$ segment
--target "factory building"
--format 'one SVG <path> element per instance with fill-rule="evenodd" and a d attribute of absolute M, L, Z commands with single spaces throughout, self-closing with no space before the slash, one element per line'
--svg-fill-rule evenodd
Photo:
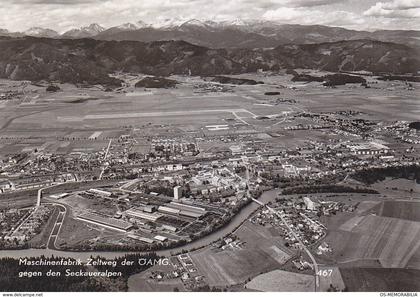
<path fill-rule="evenodd" d="M 352 152 L 357 155 L 373 155 L 386 154 L 390 151 L 389 147 L 386 146 L 378 142 L 375 142 L 371 141 L 373 142 L 359 144 L 355 145 L 350 145 L 349 147 Z"/>
<path fill-rule="evenodd" d="M 175 200 L 179 200 L 182 196 L 182 187 L 180 186 L 175 186 L 173 190 L 174 192 L 174 198 Z"/>
<path fill-rule="evenodd" d="M 175 202 L 170 202 L 168 206 L 171 208 L 179 210 L 181 215 L 182 215 L 194 218 L 198 218 L 206 214 L 206 210 L 204 208 L 193 206 Z"/>
<path fill-rule="evenodd" d="M 108 197 L 112 195 L 112 193 L 105 191 L 97 189 L 91 189 L 87 191 L 90 193 L 95 194 L 100 196 L 104 196 Z"/>
<path fill-rule="evenodd" d="M 63 193 L 59 194 L 53 194 L 49 196 L 50 198 L 58 200 L 65 197 L 69 195 L 69 193 Z"/>
<path fill-rule="evenodd" d="M 158 209 L 161 212 L 171 214 L 177 215 L 181 212 L 180 211 L 179 209 L 175 209 L 170 207 L 163 206 L 159 206 Z"/>
<path fill-rule="evenodd" d="M 77 219 L 83 221 L 101 226 L 107 228 L 115 230 L 124 232 L 128 232 L 133 226 L 132 224 L 125 221 L 109 217 L 106 217 L 91 213 L 86 213 L 78 216 Z"/>
<path fill-rule="evenodd" d="M 162 227 L 164 229 L 172 232 L 176 232 L 177 230 L 177 228 L 173 226 L 163 224 Z"/>
<path fill-rule="evenodd" d="M 143 211 L 148 213 L 152 213 L 156 211 L 156 206 L 151 206 L 147 205 L 149 206 L 144 206 Z"/>
<path fill-rule="evenodd" d="M 309 197 L 304 197 L 303 200 L 305 204 L 307 210 L 312 210 L 310 211 L 316 210 L 317 205 L 316 204 L 316 203 L 312 201 Z"/>
<path fill-rule="evenodd" d="M 160 235 L 157 235 L 153 238 L 161 242 L 164 242 L 168 240 L 168 238 Z"/>
<path fill-rule="evenodd" d="M 143 211 L 138 209 L 133 208 L 128 210 L 124 213 L 128 216 L 138 219 L 142 219 L 154 222 L 161 217 L 162 217 L 162 214 L 154 213 L 147 213 Z"/>
<path fill-rule="evenodd" d="M 12 183 L 7 180 L 0 180 L 0 193 L 3 193 L 9 191 L 14 189 L 12 188 L 14 188 Z"/>
<path fill-rule="evenodd" d="M 129 234 L 128 237 L 133 239 L 138 240 L 145 243 L 151 244 L 155 241 L 154 240 L 146 237 L 143 237 L 132 234 Z"/>
<path fill-rule="evenodd" d="M 175 202 L 171 202 L 165 206 L 159 206 L 158 210 L 161 212 L 174 215 L 181 215 L 186 216 L 192 218 L 199 218 L 206 214 L 206 210 L 203 208 L 193 206 L 179 203 Z"/>

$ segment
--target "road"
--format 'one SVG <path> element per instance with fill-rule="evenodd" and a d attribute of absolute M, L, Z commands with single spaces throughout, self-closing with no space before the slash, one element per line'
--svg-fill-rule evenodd
<path fill-rule="evenodd" d="M 253 201 L 260 205 L 265 207 L 271 212 L 278 216 L 289 231 L 295 238 L 299 243 L 311 260 L 315 271 L 315 292 L 316 292 L 319 286 L 319 268 L 315 258 L 309 250 L 300 239 L 294 231 L 285 220 L 281 214 L 281 213 L 273 209 L 267 205 L 267 204 L 255 199 L 256 198 L 251 197 L 250 192 L 250 176 L 249 169 L 247 164 L 245 164 L 246 170 L 247 190 L 247 194 L 252 200 Z"/>
<path fill-rule="evenodd" d="M 104 160 L 106 160 L 107 156 L 108 156 L 112 141 L 112 139 L 110 139 L 106 150 L 105 155 L 103 159 Z"/>
<path fill-rule="evenodd" d="M 105 161 L 107 159 L 111 145 L 112 141 L 112 139 L 110 139 L 107 147 L 106 150 L 103 160 Z M 107 167 L 108 166 L 103 166 L 99 176 L 98 179 L 99 180 L 101 180 L 104 173 Z"/>
<path fill-rule="evenodd" d="M 15 231 L 10 232 L 9 235 L 13 235 L 18 232 L 22 225 L 27 222 L 32 215 L 33 215 L 34 211 L 32 211 L 18 226 L 13 230 Z"/>
<path fill-rule="evenodd" d="M 123 189 L 128 188 L 138 182 L 142 180 L 139 178 L 135 178 L 137 179 L 130 180 L 122 185 L 121 184 L 120 189 Z"/>
<path fill-rule="evenodd" d="M 62 227 L 65 218 L 67 214 L 67 207 L 61 204 L 51 203 L 56 206 L 61 210 L 59 210 L 59 214 L 57 216 L 56 222 L 55 222 L 49 237 L 47 244 L 47 249 L 54 249 L 54 250 L 58 249 L 56 245 L 57 239 Z"/>
<path fill-rule="evenodd" d="M 232 112 L 233 116 L 238 120 L 247 125 L 251 125 L 249 123 L 244 120 L 243 119 L 243 118 L 238 116 L 236 113 L 237 112 Z"/>
<path fill-rule="evenodd" d="M 39 189 L 37 195 L 37 201 L 36 208 L 38 208 L 41 204 L 42 195 L 42 191 L 47 189 L 63 184 L 61 183 L 57 183 L 52 185 Z"/>
<path fill-rule="evenodd" d="M 251 199 L 258 204 L 263 206 L 267 208 L 269 211 L 278 216 L 289 231 L 295 238 L 299 243 L 311 260 L 315 271 L 315 292 L 316 292 L 319 286 L 319 268 L 315 258 L 309 250 L 303 243 L 294 231 L 285 220 L 281 214 L 281 213 L 277 211 L 265 204 L 253 198 Z"/>

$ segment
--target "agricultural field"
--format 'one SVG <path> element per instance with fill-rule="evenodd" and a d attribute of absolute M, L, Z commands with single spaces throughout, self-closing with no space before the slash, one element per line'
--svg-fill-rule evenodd
<path fill-rule="evenodd" d="M 234 233 L 244 245 L 247 248 L 260 249 L 266 252 L 280 264 L 283 264 L 291 258 L 295 253 L 284 246 L 285 241 L 282 236 L 276 232 L 275 228 L 265 227 L 253 224 L 247 221 Z"/>
<path fill-rule="evenodd" d="M 246 284 L 245 287 L 252 290 L 268 292 L 313 292 L 315 285 L 315 280 L 314 276 L 310 275 L 302 274 L 279 270 L 275 270 L 270 272 L 259 275 Z"/>
<path fill-rule="evenodd" d="M 75 215 L 88 211 L 93 212 L 98 212 L 104 214 L 110 215 L 114 215 L 117 210 L 115 204 L 111 200 L 102 198 L 94 197 L 89 198 L 89 196 L 85 194 L 84 196 L 75 193 L 64 198 L 60 202 L 70 206 L 72 209 Z"/>
<path fill-rule="evenodd" d="M 197 93 L 194 89 L 195 85 L 203 82 L 200 78 L 175 76 L 180 83 L 176 89 L 135 89 L 131 87 L 108 93 L 95 87 L 87 88 L 78 88 L 68 84 L 60 85 L 61 91 L 56 93 L 49 93 L 39 86 L 27 85 L 25 99 L 9 101 L 0 106 L 0 137 L 17 139 L 30 137 L 57 140 L 57 138 L 99 140 L 117 136 L 124 133 L 124 127 L 134 126 L 144 128 L 165 125 L 179 131 L 200 132 L 206 131 L 206 126 L 219 125 L 228 125 L 227 130 L 206 132 L 211 133 L 230 133 L 238 130 L 262 131 L 275 130 L 284 125 L 290 125 L 288 114 L 301 111 L 325 112 L 341 110 L 345 99 L 347 109 L 353 109 L 365 112 L 359 117 L 386 119 L 391 116 L 407 120 L 416 119 L 415 92 L 395 91 L 396 95 L 391 98 L 385 89 L 389 83 L 380 81 L 377 88 L 368 89 L 351 86 L 341 86 L 335 89 L 327 89 L 317 84 L 309 83 L 305 84 L 290 81 L 291 77 L 286 75 L 268 76 L 260 74 L 240 76 L 266 82 L 262 85 L 248 86 L 232 86 L 232 92 L 211 92 Z M 281 98 L 295 100 L 294 104 L 275 102 L 276 97 L 264 95 L 269 91 L 278 91 Z M 5 81 L 12 88 L 21 88 L 21 82 Z M 313 130 L 317 137 L 327 136 Z M 258 117 L 266 117 L 263 121 Z M 397 109 L 399 114 L 394 114 Z"/>
<path fill-rule="evenodd" d="M 413 221 L 420 222 L 420 201 L 383 201 L 380 215 L 386 217 L 396 218 L 405 220 L 409 220 Z"/>
<path fill-rule="evenodd" d="M 240 95 L 231 93 L 211 94 L 196 94 L 192 92 L 190 83 L 186 82 L 178 88 L 173 90 L 156 90 L 152 92 L 139 90 L 133 91 L 127 93 L 99 94 L 98 90 L 86 89 L 82 91 L 74 90 L 73 95 L 71 89 L 65 89 L 51 98 L 48 94 L 40 94 L 48 98 L 48 108 L 38 104 L 41 99 L 35 99 L 31 107 L 37 106 L 36 110 L 25 114 L 25 110 L 29 111 L 26 104 L 24 108 L 20 106 L 15 109 L 16 116 L 11 118 L 3 127 L 12 130 L 37 129 L 56 129 L 61 136 L 69 126 L 84 131 L 88 129 L 99 131 L 102 129 L 119 127 L 123 125 L 138 125 L 176 123 L 181 126 L 186 125 L 202 126 L 214 124 L 223 124 L 225 118 L 236 118 L 237 123 L 243 124 L 246 118 L 253 118 L 256 114 L 251 111 L 252 107 L 256 112 L 266 114 L 269 108 L 262 106 L 254 106 L 251 102 L 259 99 L 247 99 Z M 75 130 L 65 135 L 72 137 L 81 137 Z M 263 98 L 263 90 L 261 90 L 260 98 Z M 243 86 L 245 94 L 248 89 Z M 279 111 L 285 110 L 280 106 Z"/>
<path fill-rule="evenodd" d="M 128 292 L 172 292 L 176 287 L 179 291 L 183 291 L 183 285 L 179 279 L 168 280 L 160 282 L 157 282 L 153 280 L 142 278 L 137 275 L 133 275 L 135 276 L 130 277 L 128 281 Z"/>
<path fill-rule="evenodd" d="M 58 237 L 57 238 L 57 247 L 71 247 L 85 244 L 91 240 L 98 238 L 101 234 L 101 232 L 91 227 L 88 227 L 86 223 L 76 220 L 67 216 L 64 221 Z"/>
<path fill-rule="evenodd" d="M 321 272 L 321 274 L 319 278 L 320 283 L 319 288 L 318 290 L 322 292 L 333 291 L 342 291 L 346 289 L 346 287 L 343 280 L 341 275 L 340 270 L 337 266 L 324 265 L 320 265 L 319 268 Z"/>
<path fill-rule="evenodd" d="M 263 227 L 253 225 L 249 222 L 245 222 L 234 234 L 239 238 L 241 244 L 240 248 L 230 248 L 223 250 L 212 248 L 207 248 L 201 251 L 191 253 L 191 257 L 199 270 L 206 278 L 210 286 L 230 286 L 244 282 L 260 273 L 278 269 L 289 259 L 293 253 L 285 248 L 280 237 L 272 236 L 268 230 Z"/>
<path fill-rule="evenodd" d="M 402 178 L 386 178 L 385 180 L 376 183 L 372 185 L 372 189 L 373 188 L 382 193 L 386 193 L 389 197 L 399 199 L 407 199 L 420 200 L 420 183 L 415 182 L 415 179 L 411 180 Z"/>
<path fill-rule="evenodd" d="M 264 252 L 260 250 L 218 251 L 206 250 L 202 252 L 191 254 L 191 257 L 201 273 L 205 275 L 207 281 L 210 286 L 221 286 L 219 287 L 229 286 L 241 283 L 262 272 L 266 272 L 280 267 L 277 261 Z"/>
<path fill-rule="evenodd" d="M 374 292 L 380 291 L 391 292 L 395 291 L 399 292 L 403 291 L 410 292 L 416 292 L 420 291 L 420 275 L 419 270 L 409 269 L 400 269 L 396 268 L 392 269 L 388 268 L 340 268 L 341 274 L 348 291 L 357 292 Z"/>
<path fill-rule="evenodd" d="M 419 269 L 420 265 L 420 246 L 414 253 L 408 262 L 407 267 L 405 268 L 414 269 Z"/>
<path fill-rule="evenodd" d="M 329 230 L 325 240 L 332 248 L 332 253 L 327 256 L 319 256 L 320 263 L 331 263 L 330 267 L 339 278 L 335 278 L 348 291 L 419 291 L 420 261 L 420 223 L 418 219 L 418 202 L 410 200 L 390 200 L 380 201 L 376 199 L 361 202 L 354 213 L 344 213 L 330 217 L 325 221 Z M 336 283 L 332 280 L 328 280 L 320 277 L 321 286 L 327 287 L 329 282 Z"/>
<path fill-rule="evenodd" d="M 330 244 L 333 250 L 332 257 L 340 265 L 348 265 L 352 263 L 358 266 L 370 266 L 372 260 L 378 260 L 382 267 L 397 268 L 403 268 L 410 265 L 410 259 L 416 252 L 420 246 L 420 223 L 401 219 L 386 217 L 382 217 L 375 214 L 370 214 L 363 216 L 347 216 L 347 219 L 337 228 L 331 227 L 325 241 Z"/>
<path fill-rule="evenodd" d="M 36 204 L 37 196 L 37 192 L 34 190 L 28 190 L 30 191 L 26 191 L 18 193 L 8 193 L 0 195 L 0 209 L 8 209 L 15 208 L 19 209 L 27 207 L 33 206 Z"/>

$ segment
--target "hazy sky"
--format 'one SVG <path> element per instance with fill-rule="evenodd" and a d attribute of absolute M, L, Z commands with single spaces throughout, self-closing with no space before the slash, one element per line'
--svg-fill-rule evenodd
<path fill-rule="evenodd" d="M 177 18 L 182 19 L 217 20 L 247 19 L 272 20 L 284 23 L 318 24 L 347 27 L 353 29 L 420 29 L 420 0 L 385 0 L 381 1 L 373 0 L 0 0 L 0 28 L 4 28 L 14 31 L 22 31 L 34 26 L 47 27 L 61 32 L 71 28 L 84 26 L 94 22 L 106 27 L 129 22 L 135 23 L 140 20 L 153 24 L 162 23 L 167 19 Z"/>

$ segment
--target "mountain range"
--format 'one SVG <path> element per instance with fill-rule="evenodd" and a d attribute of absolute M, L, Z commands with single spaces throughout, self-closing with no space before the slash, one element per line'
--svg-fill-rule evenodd
<path fill-rule="evenodd" d="M 37 81 L 42 80 L 76 83 L 111 85 L 117 86 L 121 83 L 108 75 L 118 71 L 165 76 L 173 74 L 188 74 L 206 76 L 254 72 L 260 69 L 275 71 L 282 69 L 304 68 L 331 71 L 363 71 L 397 73 L 417 73 L 420 69 L 420 56 L 418 50 L 405 45 L 366 39 L 329 42 L 314 44 L 290 44 L 280 45 L 270 49 L 258 49 L 236 48 L 214 49 L 189 43 L 184 41 L 156 41 L 150 42 L 126 41 L 111 41 L 92 39 L 67 39 L 20 37 L 0 37 L 0 78 Z"/>
<path fill-rule="evenodd" d="M 0 28 L 0 36 L 23 36 L 44 37 L 62 39 L 92 38 L 102 40 L 115 40 L 120 41 L 124 40 L 148 42 L 168 40 L 183 40 L 190 43 L 211 48 L 271 48 L 286 44 L 307 44 L 351 40 L 368 39 L 405 44 L 412 46 L 420 46 L 420 31 L 408 30 L 381 30 L 372 32 L 351 30 L 343 28 L 314 25 L 281 24 L 270 21 L 249 21 L 239 20 L 219 22 L 194 20 L 187 21 L 177 20 L 166 20 L 159 25 L 147 24 L 141 21 L 134 23 L 127 23 L 109 28 L 105 28 L 97 24 L 92 24 L 88 26 L 70 30 L 61 34 L 53 30 L 36 27 L 23 32 L 10 32 Z"/>

